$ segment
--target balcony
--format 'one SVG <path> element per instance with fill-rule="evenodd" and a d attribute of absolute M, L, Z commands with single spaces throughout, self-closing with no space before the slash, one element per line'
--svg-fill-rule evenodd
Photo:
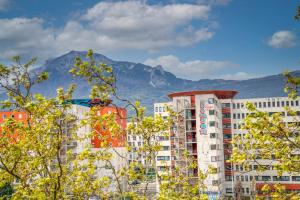
<path fill-rule="evenodd" d="M 196 143 L 196 137 L 187 137 L 187 143 Z"/>

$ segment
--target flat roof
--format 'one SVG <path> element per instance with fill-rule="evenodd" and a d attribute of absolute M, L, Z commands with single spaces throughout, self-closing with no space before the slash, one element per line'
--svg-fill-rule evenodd
<path fill-rule="evenodd" d="M 182 96 L 189 96 L 205 94 L 213 94 L 219 98 L 220 99 L 230 99 L 234 97 L 238 92 L 239 91 L 231 90 L 196 90 L 194 91 L 185 91 L 172 93 L 167 96 L 170 98 L 172 98 Z"/>

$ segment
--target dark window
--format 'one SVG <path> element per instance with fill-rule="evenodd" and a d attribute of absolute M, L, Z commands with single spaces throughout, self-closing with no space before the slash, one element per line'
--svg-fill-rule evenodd
<path fill-rule="evenodd" d="M 226 129 L 231 128 L 231 124 L 229 123 L 225 123 L 227 124 L 223 124 L 223 128 Z"/>
<path fill-rule="evenodd" d="M 265 109 L 266 105 L 266 102 L 263 102 L 263 106 Z"/>
<path fill-rule="evenodd" d="M 231 139 L 232 137 L 232 135 L 230 134 L 224 134 L 223 138 L 226 139 Z"/>
<path fill-rule="evenodd" d="M 259 103 L 259 108 L 263 107 L 262 106 L 262 103 L 260 101 Z"/>
<path fill-rule="evenodd" d="M 240 103 L 237 103 L 237 109 L 241 108 L 240 107 Z"/>
<path fill-rule="evenodd" d="M 277 101 L 277 107 L 280 107 L 280 103 L 281 102 Z"/>
<path fill-rule="evenodd" d="M 300 181 L 300 176 L 292 176 L 292 181 Z"/>
<path fill-rule="evenodd" d="M 281 106 L 284 107 L 285 106 L 284 101 L 281 101 Z"/>
<path fill-rule="evenodd" d="M 275 107 L 275 101 L 272 102 L 272 107 Z"/>
<path fill-rule="evenodd" d="M 241 117 L 239 112 L 237 115 L 237 119 L 240 119 Z"/>
<path fill-rule="evenodd" d="M 230 108 L 230 103 L 222 103 L 222 107 L 225 108 Z"/>
<path fill-rule="evenodd" d="M 216 123 L 214 122 L 216 121 L 210 121 L 209 124 L 210 127 L 214 127 Z"/>
<path fill-rule="evenodd" d="M 232 181 L 232 176 L 228 175 L 225 176 L 225 181 Z"/>
<path fill-rule="evenodd" d="M 271 107 L 271 102 L 268 102 L 268 107 Z"/>
<path fill-rule="evenodd" d="M 231 114 L 229 113 L 224 113 L 223 116 L 223 118 L 227 118 L 225 119 L 231 118 Z"/>
<path fill-rule="evenodd" d="M 299 101 L 297 99 L 295 102 L 296 107 L 297 106 L 299 106 Z"/>
<path fill-rule="evenodd" d="M 289 106 L 289 101 L 286 101 L 286 106 Z"/>
<path fill-rule="evenodd" d="M 215 113 L 215 111 L 213 110 L 209 110 L 209 115 L 214 115 Z"/>
<path fill-rule="evenodd" d="M 294 101 L 291 101 L 291 106 L 294 106 Z"/>
<path fill-rule="evenodd" d="M 236 114 L 234 113 L 233 115 L 233 119 L 236 119 Z"/>
<path fill-rule="evenodd" d="M 210 133 L 210 138 L 217 138 L 217 133 Z"/>
<path fill-rule="evenodd" d="M 289 181 L 290 179 L 290 177 L 288 176 L 273 176 L 273 181 Z"/>
<path fill-rule="evenodd" d="M 236 104 L 235 103 L 231 104 L 233 105 L 233 109 L 237 108 L 236 107 Z"/>

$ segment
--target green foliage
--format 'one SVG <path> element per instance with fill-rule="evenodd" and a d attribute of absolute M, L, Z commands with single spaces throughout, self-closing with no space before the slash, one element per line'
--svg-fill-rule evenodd
<path fill-rule="evenodd" d="M 298 153 L 300 146 L 300 134 L 299 136 L 300 126 L 299 117 L 295 111 L 290 107 L 285 108 L 286 113 L 290 116 L 291 121 L 287 124 L 281 113 L 275 113 L 271 115 L 269 113 L 257 110 L 253 104 L 247 102 L 246 106 L 250 114 L 245 118 L 243 127 L 242 128 L 246 133 L 242 137 L 236 136 L 233 141 L 233 149 L 232 162 L 245 166 L 244 169 L 250 169 L 250 164 L 255 164 L 259 166 L 257 171 L 263 171 L 268 170 L 270 165 L 275 171 L 276 169 L 280 177 L 283 173 L 300 174 L 300 157 Z M 300 199 L 299 194 L 286 194 L 283 187 L 275 186 L 272 190 L 266 186 L 262 190 L 277 199 Z M 289 92 L 289 96 L 293 101 L 297 96 L 297 90 L 300 83 L 300 77 L 292 77 L 289 73 L 285 74 L 287 78 L 286 91 Z"/>

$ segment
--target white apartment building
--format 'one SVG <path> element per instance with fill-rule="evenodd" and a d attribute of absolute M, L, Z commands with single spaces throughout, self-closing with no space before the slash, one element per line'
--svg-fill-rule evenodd
<path fill-rule="evenodd" d="M 284 114 L 287 123 L 292 120 L 292 117 L 288 116 L 284 109 L 284 106 L 290 106 L 298 111 L 300 117 L 300 108 L 299 103 L 300 99 L 292 100 L 286 97 L 255 98 L 251 99 L 233 99 L 237 92 L 228 90 L 210 90 L 208 91 L 195 91 L 179 92 L 170 94 L 171 102 L 154 104 L 154 115 L 160 115 L 165 116 L 169 115 L 163 109 L 164 105 L 171 105 L 178 114 L 178 118 L 175 127 L 172 127 L 168 137 L 166 137 L 161 141 L 162 145 L 166 146 L 164 151 L 159 152 L 157 158 L 157 170 L 159 171 L 167 166 L 171 170 L 178 167 L 190 177 L 191 184 L 197 180 L 198 170 L 206 173 L 211 165 L 217 169 L 216 174 L 209 175 L 205 182 L 207 186 L 207 192 L 211 199 L 218 199 L 221 197 L 232 197 L 235 195 L 234 188 L 238 182 L 241 186 L 242 196 L 248 197 L 265 183 L 281 183 L 285 185 L 288 190 L 300 190 L 300 175 L 283 174 L 282 177 L 277 177 L 277 172 L 273 170 L 269 170 L 262 172 L 256 171 L 257 165 L 252 166 L 252 171 L 247 173 L 242 167 L 228 161 L 232 152 L 231 140 L 235 134 L 244 134 L 240 129 L 244 119 L 248 114 L 245 106 L 246 102 L 251 102 L 260 110 L 271 113 L 280 112 Z M 198 169 L 188 171 L 187 166 L 194 161 L 198 162 Z M 188 150 L 188 158 L 182 154 Z M 163 164 L 160 160 L 164 160 Z M 270 161 L 266 161 L 268 165 Z"/>

